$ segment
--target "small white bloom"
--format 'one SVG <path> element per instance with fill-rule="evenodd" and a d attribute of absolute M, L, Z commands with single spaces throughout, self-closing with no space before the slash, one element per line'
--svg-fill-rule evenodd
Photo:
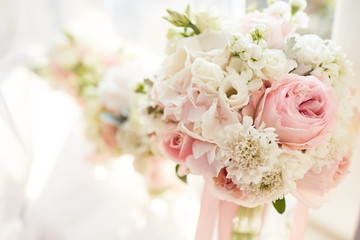
<path fill-rule="evenodd" d="M 264 9 L 265 12 L 282 18 L 286 21 L 289 21 L 291 17 L 291 6 L 287 3 L 283 1 L 276 1 L 275 3 L 271 4 L 268 8 Z"/>
<path fill-rule="evenodd" d="M 273 81 L 286 74 L 287 74 L 297 66 L 297 64 L 294 60 L 290 59 L 288 59 L 283 51 L 275 49 L 266 49 L 264 52 L 264 58 L 266 62 L 266 64 L 262 71 L 266 79 Z"/>
<path fill-rule="evenodd" d="M 308 25 L 310 19 L 308 15 L 304 12 L 298 11 L 300 12 L 298 12 L 291 18 L 291 22 L 295 24 L 297 26 L 301 28 L 306 28 Z"/>
<path fill-rule="evenodd" d="M 191 72 L 193 76 L 193 82 L 203 87 L 207 90 L 212 93 L 216 92 L 220 86 L 220 85 L 224 78 L 224 73 L 222 69 L 221 69 L 219 65 L 209 62 L 202 58 L 197 58 L 192 65 L 191 70 Z"/>

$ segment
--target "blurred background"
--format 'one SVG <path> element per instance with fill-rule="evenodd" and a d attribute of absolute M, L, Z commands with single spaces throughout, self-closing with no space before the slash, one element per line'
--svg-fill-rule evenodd
<path fill-rule="evenodd" d="M 70 31 L 76 38 L 103 53 L 125 47 L 130 55 L 143 56 L 147 76 L 156 73 L 165 55 L 166 31 L 169 26 L 162 18 L 166 8 L 184 10 L 187 4 L 213 4 L 224 12 L 230 11 L 236 18 L 236 11 L 232 7 L 237 5 L 240 0 L 185 1 L 181 0 L 126 1 L 121 0 L 0 0 L 0 187 L 0 240 L 32 240 L 161 239 L 193 239 L 198 216 L 202 184 L 201 178 L 190 177 L 188 186 L 181 186 L 155 197 L 149 193 L 144 179 L 133 167 L 134 156 L 124 154 L 119 158 L 104 162 L 91 162 L 86 160 L 94 150 L 94 146 L 86 137 L 86 125 L 81 106 L 73 96 L 65 91 L 55 88 L 34 70 L 46 62 L 46 51 L 56 43 L 63 40 L 65 31 Z M 354 239 L 360 211 L 360 171 L 359 152 L 355 152 L 350 173 L 344 183 L 339 186 L 330 201 L 317 211 L 311 210 L 305 240 L 343 240 Z M 324 38 L 337 40 L 354 63 L 356 79 L 360 76 L 360 47 L 355 44 L 359 34 L 354 25 L 360 21 L 355 10 L 360 8 L 358 0 L 308 0 L 307 10 L 312 20 L 304 33 L 315 33 Z M 247 0 L 248 8 L 267 6 L 264 0 Z"/>

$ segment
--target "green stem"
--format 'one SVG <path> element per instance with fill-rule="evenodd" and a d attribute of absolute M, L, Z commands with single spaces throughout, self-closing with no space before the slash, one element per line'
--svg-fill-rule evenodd
<path fill-rule="evenodd" d="M 189 26 L 192 30 L 193 28 L 193 30 L 196 35 L 200 34 L 200 30 L 195 26 L 197 25 L 194 25 L 191 21 L 188 25 L 188 28 Z"/>

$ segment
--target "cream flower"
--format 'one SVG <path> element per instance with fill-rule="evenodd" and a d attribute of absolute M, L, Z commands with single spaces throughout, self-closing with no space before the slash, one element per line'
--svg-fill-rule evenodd
<path fill-rule="evenodd" d="M 255 202 L 259 204 L 265 203 L 271 201 L 275 201 L 275 200 L 283 198 L 285 194 L 291 192 L 291 188 L 287 185 L 283 178 L 281 170 L 276 171 L 275 168 L 273 171 L 267 172 L 263 174 L 263 175 L 258 183 L 253 183 L 242 185 L 240 189 L 244 192 L 244 194 L 248 196 L 251 202 Z"/>
<path fill-rule="evenodd" d="M 295 180 L 302 179 L 307 171 L 312 167 L 312 162 L 310 158 L 305 154 L 304 155 L 301 151 L 287 150 L 283 150 L 279 157 L 279 163 L 283 169 L 283 177 L 285 182 L 294 189 L 296 188 Z"/>
<path fill-rule="evenodd" d="M 220 67 L 216 64 L 209 62 L 202 58 L 197 58 L 192 65 L 191 70 L 191 72 L 193 76 L 193 82 L 197 84 L 199 87 L 203 87 L 207 92 L 212 93 L 217 93 L 218 88 L 219 88 L 224 78 L 224 73 Z"/>
<path fill-rule="evenodd" d="M 244 116 L 243 124 L 235 124 L 225 127 L 217 142 L 221 149 L 221 153 L 223 156 L 224 165 L 228 173 L 227 177 L 232 179 L 233 182 L 240 185 L 245 184 L 258 184 L 267 172 L 271 170 L 277 161 L 277 159 L 281 152 L 276 141 L 276 135 L 273 128 L 264 128 L 264 124 L 257 129 L 252 125 L 253 121 L 251 117 Z"/>
<path fill-rule="evenodd" d="M 313 148 L 306 150 L 306 154 L 311 158 L 313 162 L 313 167 L 310 169 L 315 173 L 319 173 L 324 166 L 330 166 L 334 161 L 339 160 L 343 158 L 343 156 L 347 154 L 349 150 L 348 146 L 347 137 L 348 133 L 346 128 L 339 123 L 338 123 L 336 128 L 329 139 L 325 143 Z"/>
<path fill-rule="evenodd" d="M 243 107 L 248 104 L 250 95 L 249 92 L 247 85 L 248 80 L 245 75 L 246 74 L 240 74 L 235 70 L 232 68 L 228 68 L 227 72 L 228 72 L 227 76 L 226 77 L 222 83 L 219 89 L 219 97 L 224 99 L 224 100 L 232 109 L 237 110 L 241 109 Z"/>

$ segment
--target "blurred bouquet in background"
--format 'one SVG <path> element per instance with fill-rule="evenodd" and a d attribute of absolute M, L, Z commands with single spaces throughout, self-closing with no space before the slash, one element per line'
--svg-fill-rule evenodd
<path fill-rule="evenodd" d="M 56 43 L 49 48 L 45 63 L 33 69 L 37 74 L 48 80 L 55 89 L 63 89 L 75 98 L 83 110 L 85 119 L 87 124 L 86 129 L 87 138 L 95 144 L 95 153 L 88 157 L 88 161 L 98 164 L 104 164 L 112 158 L 127 154 L 134 156 L 134 168 L 145 177 L 150 190 L 154 192 L 159 192 L 171 186 L 173 182 L 166 178 L 174 176 L 167 169 L 172 169 L 167 161 L 153 155 L 150 145 L 150 139 L 145 128 L 140 110 L 144 104 L 145 99 L 140 86 L 134 91 L 138 83 L 142 80 L 146 70 L 145 60 L 146 56 L 139 56 L 137 47 L 124 44 L 108 49 L 100 48 L 91 42 L 84 42 L 85 36 L 77 37 L 78 32 L 65 31 L 63 35 L 63 41 Z"/>

